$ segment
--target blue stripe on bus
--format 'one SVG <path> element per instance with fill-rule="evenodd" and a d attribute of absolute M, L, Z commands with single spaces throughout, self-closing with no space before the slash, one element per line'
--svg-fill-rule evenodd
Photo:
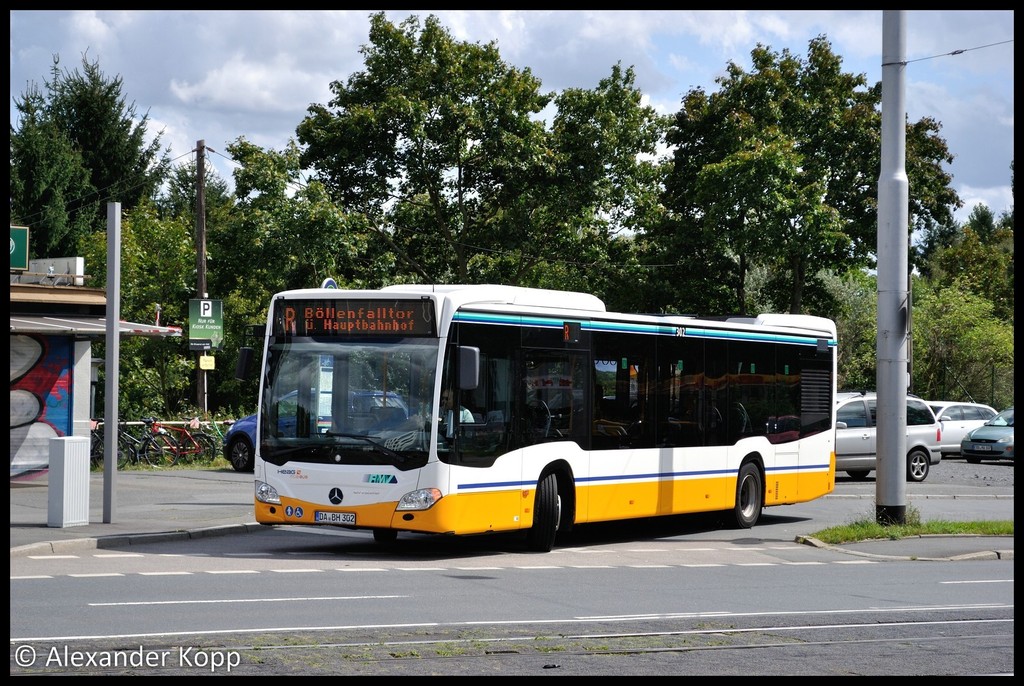
<path fill-rule="evenodd" d="M 664 472 L 643 474 L 599 476 L 576 478 L 576 483 L 594 483 L 606 481 L 630 481 L 657 478 L 673 478 L 687 476 L 722 476 L 737 475 L 737 470 L 718 470 L 689 471 L 681 472 Z M 505 481 L 501 482 L 485 482 L 458 484 L 457 490 L 470 490 L 513 487 L 517 488 L 532 487 L 537 483 L 533 481 Z M 801 466 L 785 466 L 766 468 L 766 472 L 771 473 L 794 472 L 813 472 L 829 469 L 829 463 Z"/>
<path fill-rule="evenodd" d="M 726 340 L 774 342 L 816 346 L 818 338 L 807 336 L 797 336 L 754 332 L 732 331 L 692 327 L 588 320 L 580 322 L 582 330 L 605 332 L 632 333 L 642 333 L 669 336 L 683 335 L 689 337 Z M 556 319 L 543 317 L 522 315 L 506 315 L 459 311 L 453 317 L 453 321 L 457 321 L 488 324 L 506 324 L 544 328 L 561 329 L 565 321 L 578 321 L 573 319 Z M 834 339 L 828 339 L 828 347 L 835 347 L 838 342 Z"/>

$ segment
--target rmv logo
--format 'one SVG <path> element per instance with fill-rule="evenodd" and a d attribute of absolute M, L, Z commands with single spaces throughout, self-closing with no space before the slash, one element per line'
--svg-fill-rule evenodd
<path fill-rule="evenodd" d="M 366 483 L 387 484 L 397 483 L 397 479 L 394 475 L 382 474 L 369 474 L 364 476 L 364 480 Z"/>

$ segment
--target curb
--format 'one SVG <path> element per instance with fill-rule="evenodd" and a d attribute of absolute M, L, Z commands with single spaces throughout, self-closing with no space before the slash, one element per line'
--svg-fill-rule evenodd
<path fill-rule="evenodd" d="M 19 557 L 40 554 L 64 554 L 99 549 L 121 548 L 158 542 L 199 539 L 239 533 L 249 533 L 265 528 L 263 524 L 253 523 L 225 525 L 200 529 L 131 534 L 116 534 L 107 536 L 40 542 L 10 548 L 10 557 Z"/>
<path fill-rule="evenodd" d="M 899 555 L 889 555 L 853 550 L 838 545 L 828 544 L 809 536 L 796 536 L 795 542 L 846 554 L 873 559 L 915 561 L 952 561 L 975 560 L 1014 560 L 1014 549 L 999 549 L 978 551 L 949 557 L 930 557 Z M 958 537 L 956 536 L 941 536 L 945 537 Z M 917 538 L 925 538 L 924 535 Z"/>

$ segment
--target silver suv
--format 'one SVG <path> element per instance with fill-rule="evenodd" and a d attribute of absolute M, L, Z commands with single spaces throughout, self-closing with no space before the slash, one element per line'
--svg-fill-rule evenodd
<path fill-rule="evenodd" d="M 841 393 L 837 395 L 836 452 L 836 472 L 844 471 L 852 478 L 858 480 L 865 479 L 871 471 L 876 469 L 877 460 L 876 447 L 876 421 L 877 397 L 874 393 Z M 926 402 L 916 397 L 907 397 L 906 417 L 907 421 L 906 446 L 907 454 L 906 471 L 907 481 L 920 482 L 927 478 L 931 465 L 940 463 L 942 437 L 941 425 Z"/>

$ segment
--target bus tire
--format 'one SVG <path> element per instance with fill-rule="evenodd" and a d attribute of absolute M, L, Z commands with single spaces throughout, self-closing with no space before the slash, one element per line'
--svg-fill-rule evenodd
<path fill-rule="evenodd" d="M 755 464 L 748 462 L 741 466 L 737 482 L 736 499 L 733 511 L 736 526 L 743 529 L 750 528 L 758 521 L 762 510 L 764 494 L 763 485 L 760 472 Z"/>
<path fill-rule="evenodd" d="M 530 550 L 536 552 L 548 552 L 552 549 L 558 530 L 561 503 L 558 491 L 557 475 L 550 473 L 539 482 L 535 497 L 533 525 L 527 533 L 527 545 Z"/>

